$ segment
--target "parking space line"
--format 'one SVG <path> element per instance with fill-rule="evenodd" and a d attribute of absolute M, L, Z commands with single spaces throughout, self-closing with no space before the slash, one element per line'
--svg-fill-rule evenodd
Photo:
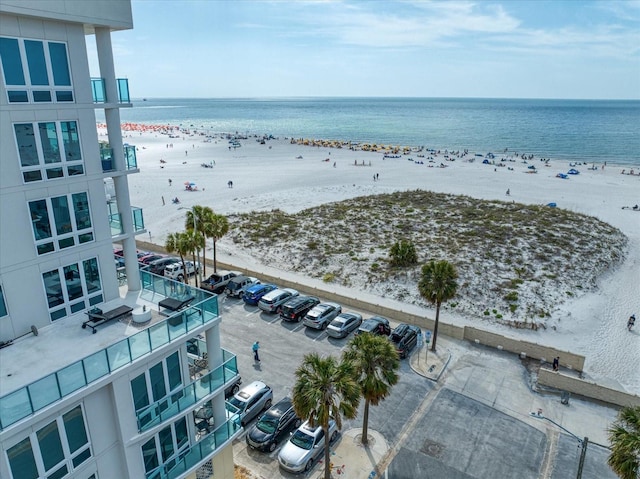
<path fill-rule="evenodd" d="M 295 328 L 291 330 L 290 329 L 290 333 L 293 333 L 299 331 L 303 328 L 305 327 L 302 323 Z"/>

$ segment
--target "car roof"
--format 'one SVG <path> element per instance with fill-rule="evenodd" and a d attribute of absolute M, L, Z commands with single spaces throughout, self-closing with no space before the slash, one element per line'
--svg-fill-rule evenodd
<path fill-rule="evenodd" d="M 281 416 L 291 409 L 293 406 L 292 399 L 288 397 L 285 397 L 277 403 L 272 406 L 267 412 L 269 414 L 275 416 Z"/>
<path fill-rule="evenodd" d="M 269 283 L 267 284 L 258 284 L 250 286 L 246 291 L 249 292 L 254 292 L 262 290 L 264 288 L 270 287 L 273 286 L 275 287 L 276 285 Z"/>
<path fill-rule="evenodd" d="M 254 381 L 243 388 L 237 393 L 235 395 L 239 400 L 246 401 L 258 392 L 268 387 L 266 385 L 263 381 Z"/>

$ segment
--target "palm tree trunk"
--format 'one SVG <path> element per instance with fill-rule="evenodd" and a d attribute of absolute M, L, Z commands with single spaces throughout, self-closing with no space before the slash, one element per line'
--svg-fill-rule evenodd
<path fill-rule="evenodd" d="M 194 250 L 193 255 L 194 274 L 194 276 L 195 286 L 198 287 L 198 275 L 196 271 L 197 262 L 196 259 L 196 254 Z M 185 272 L 186 274 L 186 271 Z"/>
<path fill-rule="evenodd" d="M 331 479 L 331 474 L 330 451 L 330 446 L 329 427 L 327 423 L 326 429 L 323 425 L 323 427 L 325 434 L 324 456 L 325 468 L 324 479 Z"/>
<path fill-rule="evenodd" d="M 431 351 L 435 352 L 436 350 L 436 343 L 438 331 L 439 320 L 439 316 L 441 303 L 439 302 L 437 303 L 436 304 L 436 316 L 435 320 L 433 338 L 433 342 L 431 347 Z"/>
<path fill-rule="evenodd" d="M 218 272 L 217 271 L 216 258 L 216 238 L 214 238 L 213 241 L 213 259 L 214 273 Z"/>
<path fill-rule="evenodd" d="M 368 428 L 369 406 L 369 400 L 365 398 L 365 402 L 363 418 L 363 426 L 361 442 L 364 446 L 368 444 Z"/>

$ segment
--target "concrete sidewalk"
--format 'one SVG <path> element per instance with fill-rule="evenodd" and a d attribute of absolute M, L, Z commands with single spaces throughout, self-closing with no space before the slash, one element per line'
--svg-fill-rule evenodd
<path fill-rule="evenodd" d="M 351 479 L 372 479 L 377 476 L 376 466 L 388 451 L 389 447 L 383 436 L 376 431 L 368 429 L 369 443 L 366 447 L 361 444 L 361 438 L 362 430 L 358 428 L 344 431 L 339 438 L 331 453 L 332 478 Z M 311 477 L 315 479 L 322 479 L 324 475 L 324 462 L 319 460 L 316 473 Z"/>

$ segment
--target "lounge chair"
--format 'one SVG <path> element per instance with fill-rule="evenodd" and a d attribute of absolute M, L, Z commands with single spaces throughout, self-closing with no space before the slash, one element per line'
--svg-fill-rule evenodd
<path fill-rule="evenodd" d="M 88 326 L 92 329 L 92 333 L 95 334 L 97 326 L 106 322 L 129 315 L 133 310 L 133 308 L 125 305 L 122 305 L 110 311 L 104 312 L 97 307 L 85 312 L 90 318 L 82 323 L 82 328 L 84 329 Z"/>

